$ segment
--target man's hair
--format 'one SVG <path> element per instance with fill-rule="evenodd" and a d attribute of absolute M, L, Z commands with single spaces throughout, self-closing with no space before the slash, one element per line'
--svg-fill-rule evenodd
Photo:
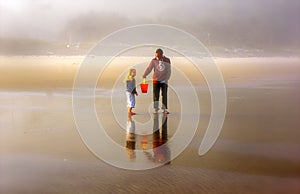
<path fill-rule="evenodd" d="M 163 54 L 163 50 L 159 48 L 156 50 L 156 53 L 158 53 L 162 55 Z"/>

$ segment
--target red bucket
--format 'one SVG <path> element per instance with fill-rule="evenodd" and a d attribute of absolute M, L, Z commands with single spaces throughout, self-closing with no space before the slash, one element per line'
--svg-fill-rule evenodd
<path fill-rule="evenodd" d="M 147 93 L 148 89 L 148 84 L 147 83 L 144 83 L 140 84 L 140 86 L 142 93 Z"/>

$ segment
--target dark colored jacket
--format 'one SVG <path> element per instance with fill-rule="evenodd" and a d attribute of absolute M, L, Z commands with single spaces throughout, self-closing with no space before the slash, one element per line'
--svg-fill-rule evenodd
<path fill-rule="evenodd" d="M 135 79 L 131 80 L 127 80 L 126 83 L 126 91 L 133 93 L 131 94 L 136 94 L 137 93 L 136 88 L 136 83 Z"/>
<path fill-rule="evenodd" d="M 161 60 L 156 59 L 158 58 L 153 58 L 145 71 L 143 75 L 143 79 L 144 78 L 152 71 L 152 69 L 154 70 L 153 79 L 154 82 L 161 81 L 165 81 L 166 83 L 169 79 L 171 74 L 171 64 L 170 59 L 164 56 L 163 57 Z"/>

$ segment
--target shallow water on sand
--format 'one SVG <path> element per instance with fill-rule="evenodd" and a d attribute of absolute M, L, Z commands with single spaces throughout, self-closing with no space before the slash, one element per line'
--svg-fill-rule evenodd
<path fill-rule="evenodd" d="M 188 193 L 300 193 L 300 126 L 299 122 L 300 112 L 300 66 L 299 59 L 261 59 L 218 59 L 217 61 L 223 74 L 227 91 L 227 112 L 222 131 L 216 143 L 208 153 L 200 157 L 197 152 L 210 119 L 210 96 L 203 79 L 198 79 L 196 74 L 188 74 L 197 91 L 201 115 L 191 115 L 184 120 L 192 123 L 195 117 L 200 118 L 196 134 L 184 152 L 169 163 L 167 161 L 173 155 L 171 141 L 179 125 L 182 114 L 175 91 L 170 90 L 170 113 L 167 117 L 167 126 L 162 126 L 166 118 L 160 113 L 156 116 L 152 114 L 151 95 L 140 95 L 137 99 L 136 115 L 129 120 L 127 114 L 120 115 L 120 123 L 113 118 L 109 89 L 98 87 L 95 92 L 95 101 L 96 113 L 103 124 L 106 132 L 115 143 L 123 147 L 123 152 L 118 159 L 133 163 L 141 162 L 167 164 L 151 170 L 139 171 L 123 170 L 112 166 L 100 160 L 88 150 L 79 135 L 74 120 L 72 106 L 72 84 L 79 62 L 78 58 L 63 59 L 58 58 L 45 59 L 31 58 L 23 59 L 22 63 L 27 65 L 27 69 L 19 69 L 19 58 L 1 60 L 1 84 L 3 88 L 0 92 L 0 193 L 71 193 L 75 190 L 79 193 L 139 193 L 143 192 Z M 38 68 L 42 75 L 48 71 L 47 77 L 37 77 L 36 66 L 40 61 L 47 69 Z M 153 151 L 151 148 L 169 142 L 167 149 Z M 123 100 L 123 93 L 119 91 L 114 94 L 115 100 Z M 172 90 L 185 90 L 185 87 L 177 85 Z M 148 123 L 144 129 L 140 123 Z M 55 61 L 59 64 L 50 67 Z M 133 131 L 132 120 L 136 125 Z M 79 96 L 84 99 L 91 96 Z M 159 128 L 159 133 L 152 132 Z M 126 107 L 119 108 L 126 111 Z M 14 80 L 15 75 L 19 78 Z"/>

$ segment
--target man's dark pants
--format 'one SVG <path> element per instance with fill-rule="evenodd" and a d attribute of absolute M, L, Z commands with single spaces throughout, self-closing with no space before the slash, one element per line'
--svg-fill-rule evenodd
<path fill-rule="evenodd" d="M 160 89 L 162 92 L 162 99 L 163 107 L 161 108 L 166 109 L 167 109 L 167 97 L 168 85 L 167 83 L 155 82 L 153 84 L 153 96 L 154 108 L 157 109 L 158 109 L 159 103 Z"/>

